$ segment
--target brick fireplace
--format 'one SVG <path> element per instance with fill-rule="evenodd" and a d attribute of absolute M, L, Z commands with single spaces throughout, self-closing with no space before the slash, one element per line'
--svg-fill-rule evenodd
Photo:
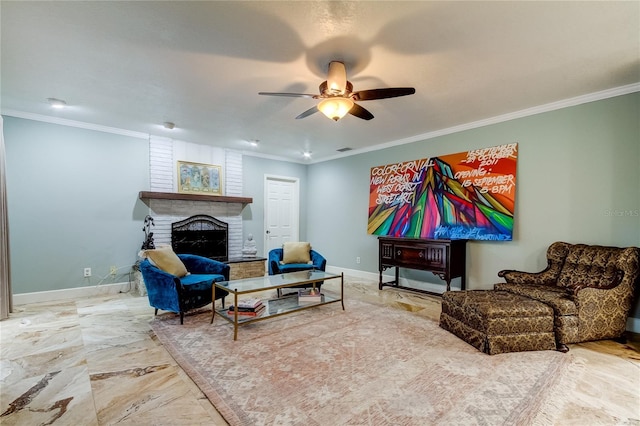
<path fill-rule="evenodd" d="M 139 197 L 149 208 L 149 213 L 154 219 L 154 241 L 156 246 L 164 244 L 173 246 L 172 224 L 183 222 L 192 216 L 207 216 L 227 225 L 227 259 L 230 266 L 230 280 L 261 276 L 265 274 L 265 258 L 242 259 L 242 251 L 244 240 L 243 235 L 242 212 L 246 205 L 252 202 L 251 198 L 243 197 L 242 172 L 242 152 L 207 146 L 197 145 L 165 138 L 151 137 L 149 141 L 150 173 L 150 192 L 141 191 Z M 176 160 L 182 160 L 222 165 L 224 196 L 197 196 L 189 194 L 178 194 L 174 184 L 176 180 Z M 146 289 L 139 273 L 135 275 L 135 285 L 140 295 L 146 295 Z"/>
<path fill-rule="evenodd" d="M 228 225 L 228 258 L 241 257 L 243 244 L 242 209 L 247 205 L 241 201 L 234 201 L 232 197 L 242 197 L 243 188 L 242 181 L 242 152 L 207 146 L 152 136 L 149 141 L 149 155 L 150 191 L 176 193 L 176 165 L 178 160 L 183 160 L 222 165 L 224 194 L 229 197 L 203 196 L 204 201 L 180 198 L 170 199 L 148 199 L 144 200 L 150 209 L 150 215 L 154 217 L 154 240 L 156 245 L 163 244 L 172 245 L 171 236 L 171 227 L 173 223 L 182 221 L 192 216 L 199 215 L 211 216 Z"/>

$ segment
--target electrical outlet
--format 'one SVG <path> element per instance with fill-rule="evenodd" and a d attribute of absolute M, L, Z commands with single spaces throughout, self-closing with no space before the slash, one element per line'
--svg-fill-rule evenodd
<path fill-rule="evenodd" d="M 118 269 L 115 265 L 111 265 L 113 266 L 110 266 L 110 274 L 111 276 L 115 276 L 117 273 L 117 269 Z"/>
<path fill-rule="evenodd" d="M 91 269 L 92 268 L 86 267 L 88 268 L 84 268 L 84 277 L 91 277 L 92 274 Z"/>
<path fill-rule="evenodd" d="M 356 257 L 356 263 L 359 264 L 360 264 L 361 258 L 360 257 Z"/>

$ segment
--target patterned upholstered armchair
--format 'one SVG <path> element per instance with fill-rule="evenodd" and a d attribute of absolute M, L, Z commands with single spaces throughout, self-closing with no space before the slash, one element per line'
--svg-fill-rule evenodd
<path fill-rule="evenodd" d="M 634 247 L 624 248 L 555 242 L 547 250 L 548 265 L 543 271 L 531 273 L 509 270 L 500 271 L 498 275 L 506 280 L 506 283 L 495 284 L 494 289 L 518 294 L 545 303 L 554 310 L 556 341 L 560 350 L 568 350 L 565 344 L 604 339 L 616 339 L 624 337 L 627 318 L 630 313 L 634 299 L 634 295 L 639 278 L 640 248 Z"/>
<path fill-rule="evenodd" d="M 175 257 L 183 263 L 184 269 L 178 264 L 178 272 L 163 265 L 154 265 L 147 258 L 140 263 L 140 269 L 147 291 L 150 305 L 155 308 L 156 316 L 159 309 L 179 313 L 180 317 L 180 323 L 183 324 L 185 312 L 194 309 L 205 306 L 214 300 L 221 299 L 224 308 L 224 300 L 228 292 L 215 288 L 215 298 L 212 298 L 212 285 L 214 281 L 228 281 L 230 268 L 227 264 L 200 256 L 185 254 L 179 254 Z M 162 266 L 170 271 L 162 269 L 158 266 Z"/>

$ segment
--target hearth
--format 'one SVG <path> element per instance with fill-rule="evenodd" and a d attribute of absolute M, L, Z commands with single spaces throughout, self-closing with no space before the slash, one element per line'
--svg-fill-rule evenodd
<path fill-rule="evenodd" d="M 195 215 L 181 221 L 172 223 L 171 226 L 171 244 L 174 252 L 184 254 L 194 254 L 225 262 L 228 261 L 228 224 L 211 216 L 205 215 Z"/>

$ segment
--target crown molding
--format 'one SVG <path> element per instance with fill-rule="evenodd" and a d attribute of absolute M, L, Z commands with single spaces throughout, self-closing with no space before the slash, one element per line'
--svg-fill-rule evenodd
<path fill-rule="evenodd" d="M 72 120 L 44 115 L 13 110 L 2 109 L 2 115 L 50 123 L 72 127 L 109 133 L 143 139 L 149 139 L 150 135 L 146 133 L 133 131 L 117 128 L 89 123 Z"/>

